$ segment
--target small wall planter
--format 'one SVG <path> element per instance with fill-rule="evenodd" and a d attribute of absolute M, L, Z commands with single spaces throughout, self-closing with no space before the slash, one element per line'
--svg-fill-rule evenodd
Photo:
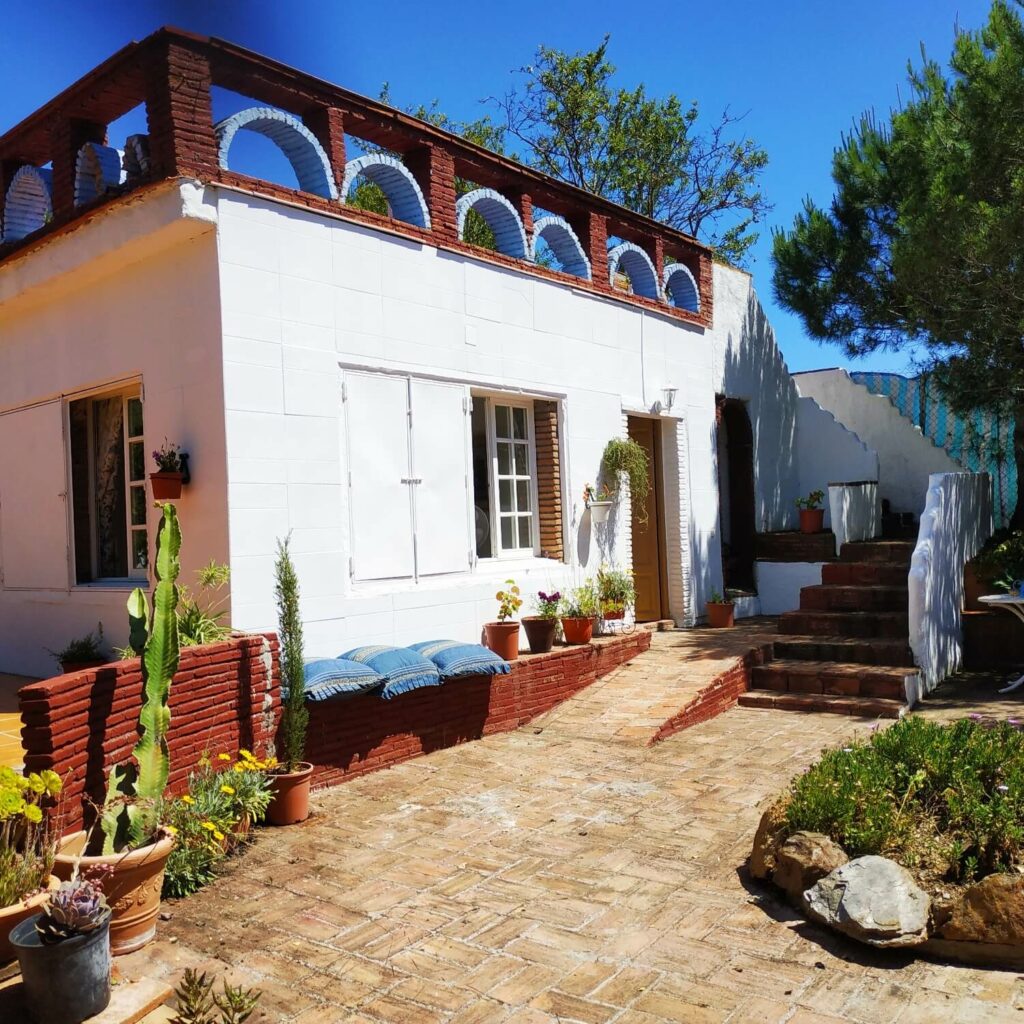
<path fill-rule="evenodd" d="M 310 786 L 313 765 L 303 761 L 295 773 L 282 773 L 272 777 L 274 796 L 267 810 L 266 819 L 269 825 L 286 826 L 301 823 L 309 817 Z"/>
<path fill-rule="evenodd" d="M 566 643 L 570 645 L 578 645 L 590 643 L 593 635 L 594 618 L 562 618 L 561 620 Z"/>
<path fill-rule="evenodd" d="M 588 507 L 591 515 L 591 519 L 594 524 L 606 524 L 609 518 L 615 502 L 608 500 L 596 500 L 589 502 Z"/>
<path fill-rule="evenodd" d="M 800 532 L 807 534 L 819 533 L 823 531 L 824 525 L 824 508 L 799 509 Z"/>
<path fill-rule="evenodd" d="M 735 605 L 731 602 L 706 602 L 708 626 L 712 628 L 730 628 L 734 626 Z"/>
<path fill-rule="evenodd" d="M 552 650 L 557 630 L 557 620 L 538 616 L 526 616 L 521 621 L 526 634 L 531 653 L 535 654 L 546 653 Z"/>
<path fill-rule="evenodd" d="M 485 645 L 499 657 L 507 661 L 513 661 L 517 659 L 519 654 L 519 633 L 520 625 L 518 621 L 495 622 L 485 623 Z"/>
<path fill-rule="evenodd" d="M 181 497 L 183 481 L 183 472 L 161 472 L 150 473 L 150 483 L 154 499 L 158 501 L 176 500 Z"/>

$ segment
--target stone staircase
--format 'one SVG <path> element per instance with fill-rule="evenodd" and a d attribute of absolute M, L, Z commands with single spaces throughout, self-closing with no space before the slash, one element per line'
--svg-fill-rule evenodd
<path fill-rule="evenodd" d="M 752 670 L 752 688 L 739 697 L 740 706 L 828 712 L 891 718 L 900 717 L 906 709 L 906 680 L 917 675 L 908 641 L 908 573 L 915 542 L 902 539 L 844 543 L 838 560 L 822 565 L 822 584 L 802 588 L 800 609 L 779 616 L 779 637 L 773 644 L 773 660 Z"/>

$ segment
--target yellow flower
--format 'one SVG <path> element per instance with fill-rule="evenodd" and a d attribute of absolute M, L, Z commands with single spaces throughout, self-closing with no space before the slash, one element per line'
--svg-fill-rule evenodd
<path fill-rule="evenodd" d="M 216 830 L 216 826 L 213 822 L 209 821 L 205 821 L 200 824 L 202 828 L 208 831 L 215 832 Z"/>
<path fill-rule="evenodd" d="M 178 830 L 175 826 L 171 825 L 165 825 L 164 829 L 169 835 L 174 836 L 178 834 Z"/>
<path fill-rule="evenodd" d="M 231 756 L 226 753 L 221 753 L 217 755 L 218 760 L 223 761 L 231 761 Z"/>
<path fill-rule="evenodd" d="M 246 771 L 245 766 L 241 763 L 237 763 L 233 766 L 232 770 L 237 773 L 242 773 Z"/>
<path fill-rule="evenodd" d="M 249 750 L 243 748 L 239 750 L 239 755 L 242 759 L 247 760 L 252 760 L 254 756 Z"/>
<path fill-rule="evenodd" d="M 180 798 L 182 802 L 186 804 L 190 805 L 194 803 L 193 798 L 189 794 L 185 794 Z"/>
<path fill-rule="evenodd" d="M 219 830 L 213 830 L 213 836 L 216 840 L 220 842 L 224 841 L 225 837 L 224 833 Z"/>
<path fill-rule="evenodd" d="M 236 791 L 234 788 L 226 784 L 221 784 L 220 791 L 228 795 L 234 795 Z"/>
<path fill-rule="evenodd" d="M 40 808 L 33 804 L 28 804 L 24 810 L 24 817 L 30 822 L 35 824 L 41 821 L 43 816 Z"/>

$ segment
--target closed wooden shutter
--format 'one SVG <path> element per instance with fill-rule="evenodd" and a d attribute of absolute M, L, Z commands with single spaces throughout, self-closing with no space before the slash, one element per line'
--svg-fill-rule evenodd
<path fill-rule="evenodd" d="M 540 544 L 541 556 L 564 561 L 561 469 L 558 430 L 558 404 L 554 401 L 535 400 L 534 405 L 534 436 L 535 440 Z"/>

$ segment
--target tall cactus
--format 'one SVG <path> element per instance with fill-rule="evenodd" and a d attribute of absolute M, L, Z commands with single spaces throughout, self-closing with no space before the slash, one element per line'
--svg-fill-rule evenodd
<path fill-rule="evenodd" d="M 156 830 L 160 802 L 169 778 L 170 763 L 167 736 L 171 716 L 168 704 L 171 683 L 179 662 L 179 643 L 176 610 L 180 594 L 177 585 L 181 536 L 174 504 L 165 503 L 156 545 L 155 580 L 152 616 L 146 594 L 137 587 L 128 598 L 131 646 L 141 652 L 144 701 L 139 718 L 140 737 L 133 751 L 135 762 L 112 767 L 109 775 L 107 797 L 100 824 L 105 837 L 103 855 L 144 844 Z"/>

